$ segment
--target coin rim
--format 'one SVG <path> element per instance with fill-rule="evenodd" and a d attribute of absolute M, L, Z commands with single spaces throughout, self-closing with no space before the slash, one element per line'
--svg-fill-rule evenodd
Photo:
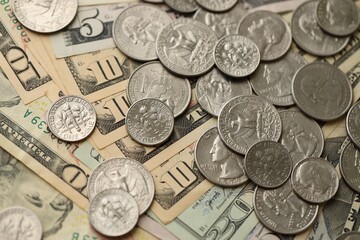
<path fill-rule="evenodd" d="M 346 131 L 352 142 L 357 148 L 360 148 L 360 142 L 356 141 L 355 137 L 354 137 L 352 132 L 350 131 L 349 126 L 350 121 L 349 119 L 352 112 L 355 108 L 360 106 L 360 101 L 357 101 L 352 107 L 348 110 L 346 118 Z"/>
<path fill-rule="evenodd" d="M 238 0 L 235 0 L 233 4 L 229 7 L 220 9 L 215 9 L 208 6 L 206 4 L 200 3 L 200 0 L 196 0 L 196 3 L 202 8 L 209 11 L 216 13 L 221 13 L 226 12 L 230 10 L 234 7 L 235 7 L 238 2 Z"/>
<path fill-rule="evenodd" d="M 355 144 L 351 141 L 347 144 L 346 144 L 342 151 L 341 151 L 339 159 L 339 167 L 341 176 L 344 180 L 347 186 L 353 190 L 354 192 L 359 193 L 360 193 L 360 186 L 359 189 L 357 189 L 350 183 L 350 179 L 349 181 L 348 178 L 346 174 L 343 174 L 346 172 L 343 169 L 343 163 L 344 153 L 347 148 L 351 144 L 353 144 L 353 147 L 356 148 Z"/>

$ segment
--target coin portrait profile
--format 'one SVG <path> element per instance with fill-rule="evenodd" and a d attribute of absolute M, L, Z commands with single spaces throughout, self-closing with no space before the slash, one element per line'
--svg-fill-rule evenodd
<path fill-rule="evenodd" d="M 26 9 L 25 8 L 24 9 L 24 15 L 26 16 L 30 16 L 34 19 L 33 21 L 36 25 L 36 23 L 40 23 L 42 25 L 52 25 L 57 26 L 55 25 L 59 24 L 61 18 L 63 18 L 64 12 L 62 11 L 58 11 L 57 9 L 61 8 L 65 11 L 64 4 L 59 0 L 27 0 L 26 3 L 27 4 Z M 28 9 L 30 10 L 28 11 L 25 10 Z M 58 19 L 58 21 L 55 20 Z"/>
<path fill-rule="evenodd" d="M 324 34 L 320 27 L 319 27 L 317 23 L 316 16 L 310 12 L 304 12 L 299 19 L 299 24 L 301 31 L 308 35 L 308 37 L 312 40 L 319 42 L 323 40 L 325 35 Z"/>
<path fill-rule="evenodd" d="M 149 42 L 155 42 L 158 32 L 162 27 L 163 26 L 155 21 L 152 21 L 148 19 L 144 19 L 143 17 L 135 16 L 130 16 L 126 18 L 122 24 L 122 29 L 126 36 L 135 44 L 140 44 L 144 46 L 145 45 Z"/>
<path fill-rule="evenodd" d="M 285 58 L 282 64 L 277 65 L 276 68 L 272 68 L 267 64 L 264 65 L 264 69 L 263 76 L 266 80 L 267 84 L 275 84 L 274 87 L 277 91 L 279 97 L 290 95 L 291 95 L 291 84 L 292 80 L 291 75 L 292 77 L 294 71 L 291 65 Z"/>
<path fill-rule="evenodd" d="M 348 27 L 350 25 L 355 24 L 355 23 L 352 17 L 349 17 L 349 13 L 353 13 L 352 7 L 353 6 L 346 1 L 341 1 L 341 7 L 338 6 L 339 2 L 340 1 L 331 0 L 327 0 L 326 5 L 326 18 L 331 25 L 335 24 L 344 28 Z"/>

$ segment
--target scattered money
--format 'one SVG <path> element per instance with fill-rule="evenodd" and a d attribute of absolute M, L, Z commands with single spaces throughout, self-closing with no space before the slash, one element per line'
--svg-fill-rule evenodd
<path fill-rule="evenodd" d="M 197 3 L 202 7 L 210 11 L 215 12 L 221 12 L 226 11 L 232 8 L 236 3 L 237 5 L 238 0 L 196 0 Z"/>
<path fill-rule="evenodd" d="M 360 131 L 359 133 L 360 127 L 359 119 L 360 107 L 360 103 L 359 101 L 355 103 L 348 112 L 347 114 L 346 121 L 346 129 L 349 136 L 354 144 L 359 148 L 360 148 Z"/>
<path fill-rule="evenodd" d="M 359 150 L 355 147 L 353 143 L 349 142 L 343 149 L 341 153 L 340 160 L 340 165 L 339 163 L 341 175 L 350 188 L 354 190 L 355 192 L 360 193 L 360 183 L 359 185 L 360 179 L 359 175 L 360 173 L 360 154 Z"/>
<path fill-rule="evenodd" d="M 172 9 L 181 13 L 190 13 L 194 12 L 198 9 L 198 5 L 197 5 L 195 0 L 164 0 L 165 3 Z"/>

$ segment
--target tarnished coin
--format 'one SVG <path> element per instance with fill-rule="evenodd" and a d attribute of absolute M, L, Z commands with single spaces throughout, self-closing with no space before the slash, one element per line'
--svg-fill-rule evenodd
<path fill-rule="evenodd" d="M 218 38 L 220 38 L 226 35 L 235 34 L 237 33 L 237 30 L 239 19 L 246 15 L 246 11 L 245 7 L 243 3 L 239 3 L 229 11 L 220 13 L 216 13 L 207 11 L 202 8 L 197 9 L 199 10 L 194 14 L 194 19 L 198 20 L 204 23 L 210 27 L 214 31 Z"/>
<path fill-rule="evenodd" d="M 317 22 L 316 17 L 316 12 L 318 1 L 306 1 L 295 10 L 292 17 L 292 21 L 291 25 L 292 33 L 294 40 L 298 46 L 307 52 L 319 56 L 330 56 L 335 54 L 341 51 L 346 46 L 349 41 L 350 37 L 336 37 L 326 33 L 320 27 Z"/>
<path fill-rule="evenodd" d="M 318 205 L 310 204 L 302 200 L 293 192 L 290 181 L 288 181 L 278 188 L 266 190 L 266 189 L 258 187 L 255 191 L 254 196 L 254 209 L 258 218 L 264 226 L 273 231 L 282 234 L 295 234 L 306 230 L 315 221 L 318 211 Z"/>
<path fill-rule="evenodd" d="M 144 213 L 150 206 L 153 200 L 155 192 L 155 185 L 151 174 L 141 163 L 129 158 L 113 158 L 105 161 L 96 167 L 90 176 L 87 184 L 89 200 L 93 199 L 98 193 L 106 189 L 114 188 L 118 188 L 127 192 L 134 197 L 138 204 L 140 214 Z"/>
<path fill-rule="evenodd" d="M 293 105 L 294 103 L 291 90 L 292 82 L 293 77 L 299 68 L 307 63 L 299 54 L 289 51 L 285 56 L 277 60 L 270 62 L 266 62 L 260 63 L 256 71 L 250 77 L 250 82 L 256 94 L 263 97 L 273 104 L 279 106 L 286 106 Z"/>
<path fill-rule="evenodd" d="M 349 142 L 346 146 L 342 151 L 341 153 L 340 160 L 340 171 L 343 178 L 350 188 L 354 190 L 355 192 L 360 193 L 360 154 L 359 150 L 355 147 L 353 143 Z"/>
<path fill-rule="evenodd" d="M 197 3 L 202 7 L 210 11 L 217 12 L 221 12 L 226 11 L 234 7 L 238 0 L 196 0 Z"/>
<path fill-rule="evenodd" d="M 124 235 L 129 232 L 134 228 L 137 223 L 139 216 L 139 209 L 136 200 L 127 192 L 120 189 L 114 188 L 110 188 L 112 189 L 107 189 L 97 194 L 90 202 L 89 210 L 88 212 L 89 216 L 89 220 L 92 226 L 100 233 L 104 235 L 112 237 L 116 237 Z"/>
<path fill-rule="evenodd" d="M 218 131 L 216 127 L 214 127 L 205 132 L 199 139 L 196 145 L 195 150 L 195 160 L 202 174 L 210 181 L 218 185 L 226 187 L 232 187 L 240 185 L 248 180 L 248 178 L 245 173 L 244 166 L 244 157 L 237 154 L 233 152 L 224 145 L 218 134 Z"/>
<path fill-rule="evenodd" d="M 224 73 L 230 76 L 235 77 L 244 77 L 249 75 L 255 71 L 258 66 L 260 62 L 260 53 L 258 48 L 256 44 L 250 39 L 240 35 L 228 35 L 221 38 L 217 43 L 214 50 L 214 58 L 216 66 Z"/>
<path fill-rule="evenodd" d="M 336 36 L 345 36 L 350 35 L 356 31 L 359 27 L 360 23 L 360 14 L 359 10 L 354 1 L 350 0 L 322 0 L 318 3 L 316 15 L 318 23 L 323 30 L 327 32 Z"/>
<path fill-rule="evenodd" d="M 141 61 L 148 61 L 157 59 L 156 48 L 156 39 L 158 34 L 163 27 L 173 20 L 167 13 L 152 5 L 148 4 L 136 4 L 138 5 L 131 6 L 122 11 L 113 24 L 113 35 L 115 43 L 123 53 L 131 58 Z"/>
<path fill-rule="evenodd" d="M 324 138 L 323 133 L 318 123 L 314 120 L 306 116 L 298 110 L 289 109 L 278 112 L 281 118 L 282 124 L 282 134 L 280 139 L 280 143 L 288 150 L 291 156 L 293 163 L 293 165 L 305 158 L 312 157 L 320 157 L 322 153 L 324 146 Z"/>
<path fill-rule="evenodd" d="M 337 173 L 335 168 L 326 160 L 322 158 L 306 158 L 297 163 L 294 167 L 291 177 L 291 183 L 294 190 L 299 196 L 306 201 L 319 204 L 327 201 L 331 199 L 336 193 L 338 189 L 339 185 L 339 177 Z"/>
<path fill-rule="evenodd" d="M 353 105 L 347 114 L 346 123 L 346 129 L 349 136 L 355 145 L 359 148 L 360 148 L 360 102 L 358 101 Z"/>
<path fill-rule="evenodd" d="M 352 87 L 346 75 L 339 69 L 337 67 L 325 62 L 313 62 L 302 67 L 298 70 L 294 77 L 292 85 L 292 89 L 294 100 L 301 110 L 313 118 L 324 121 L 328 121 L 336 119 L 340 117 L 346 113 L 350 107 L 352 102 Z"/>
<path fill-rule="evenodd" d="M 267 140 L 256 143 L 250 147 L 245 156 L 245 168 L 247 176 L 256 184 L 262 187 L 267 188 L 275 188 L 280 186 L 285 183 L 291 174 L 292 166 L 291 156 L 284 146 L 277 142 Z"/>
<path fill-rule="evenodd" d="M 27 28 L 37 32 L 48 33 L 57 31 L 67 26 L 74 18 L 77 12 L 78 7 L 77 0 L 52 0 L 42 1 L 16 0 L 12 0 L 12 8 L 13 12 L 18 20 Z"/>
<path fill-rule="evenodd" d="M 240 81 L 231 78 L 221 74 L 217 68 L 213 68 L 212 71 L 203 76 L 198 79 L 196 86 L 196 92 L 195 90 L 197 100 L 200 105 L 205 111 L 214 116 L 218 116 L 223 105 L 229 100 L 237 96 L 244 95 L 252 95 L 252 90 L 249 81 L 245 79 Z"/>
<path fill-rule="evenodd" d="M 5 209 L 0 212 L 0 238 L 6 240 L 20 240 L 24 239 L 29 240 L 41 240 L 43 231 L 42 229 L 42 225 L 39 219 L 36 214 L 29 209 L 18 206 L 14 206 Z"/>
<path fill-rule="evenodd" d="M 144 98 L 155 98 L 160 100 L 167 104 L 171 108 L 174 113 L 174 116 L 177 117 L 186 110 L 191 98 L 191 87 L 190 83 L 187 79 L 176 76 L 167 71 L 161 64 L 160 62 L 150 62 L 142 65 L 135 70 L 130 77 L 127 88 L 127 95 L 130 102 L 133 103 Z"/>
<path fill-rule="evenodd" d="M 176 11 L 183 13 L 190 13 L 196 11 L 199 7 L 196 2 L 196 0 L 164 0 L 165 3 L 171 8 Z"/>
<path fill-rule="evenodd" d="M 337 240 L 359 240 L 360 238 L 360 232 L 357 232 L 353 231 L 351 232 L 347 232 L 342 234 L 335 239 Z"/>
<path fill-rule="evenodd" d="M 161 101 L 157 99 L 151 98 L 147 98 L 136 101 L 129 109 L 125 121 L 126 128 L 129 135 L 132 139 L 144 145 L 148 145 L 150 146 L 160 144 L 166 141 L 171 135 L 174 128 L 174 117 L 173 112 L 168 105 Z"/>
<path fill-rule="evenodd" d="M 218 123 L 219 134 L 226 145 L 233 150 L 241 154 L 245 154 L 249 147 L 255 143 L 264 140 L 271 140 L 276 141 L 280 138 L 282 126 L 280 117 L 275 107 L 266 100 L 261 97 L 255 96 L 239 96 L 232 99 L 226 103 L 219 114 Z"/>
<path fill-rule="evenodd" d="M 69 95 L 61 98 L 54 102 L 50 108 L 47 115 L 47 123 L 50 130 L 56 137 L 65 141 L 71 142 L 80 141 L 84 139 L 89 136 L 95 127 L 96 123 L 96 113 L 95 109 L 91 103 L 81 97 Z"/>
<path fill-rule="evenodd" d="M 260 11 L 255 11 L 246 15 L 239 24 L 238 29 L 238 34 L 242 35 L 249 38 L 255 42 L 258 47 L 260 51 L 261 56 L 261 60 L 272 60 L 277 59 L 283 56 L 289 49 L 291 44 L 292 38 L 291 32 L 290 28 L 286 22 L 277 14 L 269 11 L 262 10 Z"/>
<path fill-rule="evenodd" d="M 171 71 L 184 76 L 197 76 L 205 73 L 210 70 L 214 63 L 212 54 L 217 38 L 214 32 L 206 25 L 194 19 L 180 18 L 173 21 L 162 29 L 158 36 L 156 43 L 156 48 L 158 56 L 163 65 Z"/>

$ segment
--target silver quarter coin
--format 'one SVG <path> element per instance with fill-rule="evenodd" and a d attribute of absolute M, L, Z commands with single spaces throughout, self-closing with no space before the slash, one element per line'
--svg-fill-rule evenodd
<path fill-rule="evenodd" d="M 155 185 L 151 174 L 141 163 L 129 158 L 113 158 L 105 161 L 96 167 L 90 176 L 87 184 L 89 200 L 93 199 L 98 193 L 106 189 L 114 188 L 118 188 L 129 193 L 134 197 L 138 204 L 140 214 L 144 213 L 150 206 L 153 200 L 155 192 Z"/>
<path fill-rule="evenodd" d="M 350 35 L 356 31 L 359 27 L 360 23 L 360 14 L 359 10 L 354 1 L 350 0 L 321 0 L 318 4 L 316 13 L 318 25 L 325 31 L 336 36 L 345 36 Z"/>
<path fill-rule="evenodd" d="M 299 54 L 289 51 L 285 56 L 277 60 L 270 62 L 266 62 L 260 63 L 255 73 L 250 76 L 250 82 L 256 94 L 263 97 L 273 104 L 279 106 L 289 106 L 294 104 L 291 91 L 292 81 L 293 77 L 299 68 L 307 63 Z"/>
<path fill-rule="evenodd" d="M 210 11 L 217 12 L 221 12 L 226 11 L 234 7 L 238 0 L 196 0 L 197 3 L 202 7 Z"/>
<path fill-rule="evenodd" d="M 163 27 L 173 20 L 167 13 L 152 5 L 148 4 L 136 4 L 138 5 L 131 6 L 127 8 L 122 12 L 120 14 L 114 22 L 113 27 L 113 36 L 116 44 L 123 53 L 131 58 L 141 61 L 148 61 L 157 59 L 156 48 L 156 39 L 158 34 Z"/>
<path fill-rule="evenodd" d="M 240 22 L 238 28 L 238 34 L 242 35 L 249 38 L 255 42 L 258 47 L 260 51 L 261 56 L 261 60 L 272 60 L 277 59 L 283 56 L 289 50 L 292 40 L 291 30 L 289 26 L 282 17 L 275 13 L 268 11 L 263 10 L 261 11 L 255 11 L 246 15 Z"/>
<path fill-rule="evenodd" d="M 360 238 L 360 232 L 357 232 L 353 231 L 351 232 L 347 232 L 342 234 L 335 239 L 337 240 L 359 240 Z"/>
<path fill-rule="evenodd" d="M 292 32 L 293 37 L 298 46 L 307 52 L 319 56 L 330 56 L 335 54 L 341 51 L 346 46 L 349 41 L 350 37 L 336 37 L 326 33 L 320 27 L 317 22 L 316 17 L 316 12 L 318 1 L 307 1 L 299 6 L 293 13 L 291 26 Z"/>
<path fill-rule="evenodd" d="M 219 134 L 226 145 L 233 150 L 241 154 L 245 154 L 248 149 L 255 143 L 264 140 L 271 140 L 276 141 L 280 138 L 282 127 L 280 116 L 275 107 L 266 100 L 261 97 L 255 96 L 239 96 L 232 99 L 226 103 L 219 114 L 218 123 Z"/>
<path fill-rule="evenodd" d="M 225 187 L 232 187 L 237 186 L 242 184 L 248 180 L 248 178 L 245 173 L 244 164 L 244 157 L 237 154 L 233 152 L 224 145 L 218 134 L 218 131 L 216 127 L 214 127 L 205 132 L 199 139 L 196 145 L 195 150 L 195 160 L 198 167 L 201 172 L 207 179 L 215 184 Z"/>
<path fill-rule="evenodd" d="M 355 192 L 360 193 L 360 153 L 358 149 L 354 146 L 354 144 L 350 142 L 346 146 L 342 151 L 340 158 L 340 170 L 341 174 L 345 181 L 351 189 L 353 189 Z"/>
<path fill-rule="evenodd" d="M 47 115 L 47 123 L 50 130 L 56 137 L 65 141 L 71 142 L 80 141 L 84 139 L 89 136 L 94 129 L 96 124 L 96 113 L 95 109 L 91 103 L 81 97 L 69 95 L 61 98 L 54 102 L 50 108 Z"/>
<path fill-rule="evenodd" d="M 256 44 L 250 39 L 240 35 L 228 35 L 221 38 L 217 43 L 214 50 L 214 57 L 215 63 L 219 70 L 228 75 L 234 77 L 244 77 L 249 75 L 255 71 L 258 66 L 260 62 L 260 53 L 258 48 Z"/>
<path fill-rule="evenodd" d="M 144 2 L 153 3 L 162 3 L 165 1 L 163 0 L 143 0 Z"/>
<path fill-rule="evenodd" d="M 291 173 L 292 167 L 292 162 L 291 157 L 289 153 L 284 146 L 277 142 L 266 140 L 256 143 L 250 147 L 245 156 L 245 168 L 247 176 L 256 184 L 262 187 L 267 188 L 275 188 L 280 186 L 286 182 L 289 177 Z"/>
<path fill-rule="evenodd" d="M 107 189 L 97 194 L 90 202 L 89 210 L 88 212 L 89 216 L 89 220 L 92 226 L 100 233 L 107 236 L 114 237 L 118 237 L 124 235 L 129 232 L 134 228 L 137 223 L 139 216 L 139 209 L 136 200 L 128 192 L 115 188 Z"/>
<path fill-rule="evenodd" d="M 345 74 L 338 68 L 330 64 L 323 62 L 313 62 L 302 67 L 298 70 L 294 77 L 292 85 L 292 91 L 295 102 L 302 111 L 313 118 L 324 121 L 328 121 L 336 119 L 340 117 L 346 113 L 350 107 L 352 102 L 352 88 L 350 83 Z"/>
<path fill-rule="evenodd" d="M 281 118 L 282 124 L 282 134 L 279 142 L 289 151 L 294 165 L 301 160 L 305 158 L 312 157 L 320 157 L 322 153 L 324 146 L 324 138 L 323 133 L 318 123 L 314 120 L 306 116 L 298 110 L 289 109 L 278 112 Z"/>
<path fill-rule="evenodd" d="M 240 81 L 236 79 L 231 78 L 222 74 L 217 68 L 213 68 L 212 71 L 201 77 L 197 81 L 195 94 L 198 102 L 203 109 L 210 114 L 217 117 L 219 114 L 221 109 L 226 102 L 231 99 L 237 96 L 244 95 L 251 95 L 252 91 L 251 86 L 248 80 L 244 79 Z"/>
<path fill-rule="evenodd" d="M 78 7 L 77 0 L 65 0 L 39 1 L 16 0 L 12 0 L 12 9 L 17 19 L 27 28 L 34 31 L 44 33 L 48 33 L 57 31 L 67 26 L 74 18 L 77 12 Z"/>
<path fill-rule="evenodd" d="M 129 109 L 125 121 L 126 128 L 130 137 L 141 144 L 151 146 L 163 143 L 170 137 L 173 131 L 174 127 L 174 118 L 173 111 L 163 102 L 157 99 L 151 98 L 147 98 L 136 101 Z"/>
<path fill-rule="evenodd" d="M 360 148 L 360 118 L 360 102 L 358 101 L 352 106 L 347 115 L 346 122 L 346 129 L 349 136 L 355 145 L 359 148 Z"/>
<path fill-rule="evenodd" d="M 339 185 L 339 177 L 337 173 L 335 168 L 326 160 L 322 158 L 306 158 L 297 163 L 294 167 L 291 177 L 291 183 L 294 190 L 299 196 L 306 201 L 319 204 L 327 201 L 331 199 L 336 193 L 338 189 Z"/>
<path fill-rule="evenodd" d="M 155 98 L 160 100 L 167 104 L 173 111 L 175 118 L 185 111 L 191 99 L 191 87 L 190 83 L 187 79 L 176 76 L 167 71 L 161 64 L 160 62 L 150 62 L 142 65 L 135 70 L 130 77 L 127 88 L 127 95 L 130 102 L 133 103 L 144 98 Z"/>
<path fill-rule="evenodd" d="M 306 230 L 315 220 L 319 209 L 318 205 L 314 205 L 301 200 L 293 191 L 289 180 L 287 182 L 278 188 L 272 189 L 266 189 L 258 187 L 255 191 L 254 196 L 254 209 L 257 216 L 261 223 L 270 230 L 282 234 L 295 234 Z"/>
<path fill-rule="evenodd" d="M 196 2 L 196 0 L 164 0 L 165 3 L 171 8 L 176 11 L 183 13 L 190 13 L 196 11 L 199 7 Z"/>
<path fill-rule="evenodd" d="M 36 214 L 29 209 L 18 206 L 14 206 L 5 209 L 0 212 L 0 233 L 1 239 L 10 240 L 24 239 L 29 240 L 41 240 L 43 232 L 42 225 L 39 219 Z"/>
<path fill-rule="evenodd" d="M 156 48 L 159 59 L 165 67 L 171 71 L 184 76 L 196 76 L 201 75 L 209 71 L 214 64 L 214 60 L 212 54 L 217 38 L 214 32 L 206 25 L 194 19 L 180 18 L 173 21 L 161 30 L 156 42 Z"/>

